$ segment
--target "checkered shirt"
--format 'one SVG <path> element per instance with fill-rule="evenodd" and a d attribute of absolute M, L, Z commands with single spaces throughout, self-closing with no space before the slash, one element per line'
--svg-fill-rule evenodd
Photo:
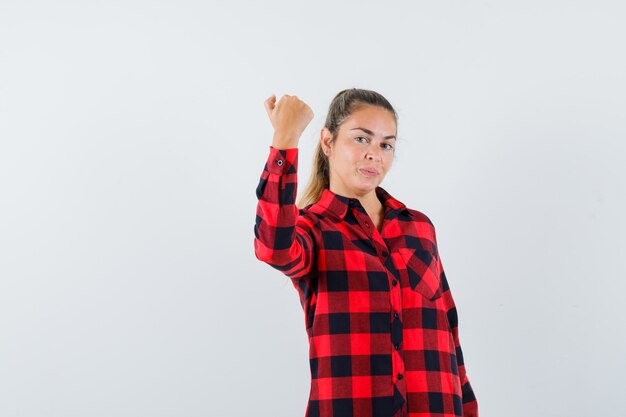
<path fill-rule="evenodd" d="M 311 385 L 305 417 L 478 417 L 478 404 L 467 375 L 459 339 L 457 311 L 438 252 L 434 225 L 425 214 L 407 207 L 379 186 L 375 192 L 384 206 L 385 215 L 381 233 L 374 225 L 358 199 L 341 196 L 325 188 L 318 202 L 301 209 L 296 207 L 298 148 L 280 149 L 271 147 L 256 192 L 258 200 L 254 230 L 254 249 L 256 257 L 289 277 L 299 295 L 309 342 Z"/>

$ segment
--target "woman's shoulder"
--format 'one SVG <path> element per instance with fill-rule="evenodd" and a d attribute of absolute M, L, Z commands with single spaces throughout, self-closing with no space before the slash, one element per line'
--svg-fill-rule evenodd
<path fill-rule="evenodd" d="M 411 216 L 411 221 L 414 226 L 410 228 L 414 230 L 417 236 L 424 237 L 432 242 L 436 248 L 436 229 L 434 224 L 430 217 L 422 211 L 414 209 L 408 208 L 407 209 Z"/>
<path fill-rule="evenodd" d="M 430 224 L 434 229 L 434 225 L 429 216 L 427 215 L 422 211 L 415 209 L 407 207 L 406 208 L 406 209 L 409 213 L 414 221 L 420 222 L 424 222 Z"/>
<path fill-rule="evenodd" d="M 319 227 L 320 218 L 323 217 L 318 213 L 310 209 L 313 204 L 308 204 L 310 205 L 304 207 L 298 208 L 298 217 L 297 222 L 300 226 L 305 227 L 313 228 L 315 227 Z"/>
<path fill-rule="evenodd" d="M 415 222 L 422 223 L 426 223 L 432 226 L 434 226 L 428 215 L 426 215 L 423 211 L 419 210 L 409 207 L 404 203 L 393 196 L 390 192 L 383 188 L 379 186 L 376 190 L 380 200 L 384 204 L 391 209 L 400 213 L 408 213 L 410 217 L 410 221 Z"/>

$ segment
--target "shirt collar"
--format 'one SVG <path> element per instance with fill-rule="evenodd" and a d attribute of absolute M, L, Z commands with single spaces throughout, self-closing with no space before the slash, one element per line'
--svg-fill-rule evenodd
<path fill-rule="evenodd" d="M 357 207 L 361 206 L 360 201 L 356 198 L 352 198 L 337 194 L 326 188 L 323 190 L 319 200 L 310 207 L 311 210 L 320 214 L 332 213 L 341 219 L 345 216 L 350 206 Z M 378 198 L 383 204 L 386 216 L 388 212 L 392 210 L 403 211 L 410 213 L 404 204 L 392 196 L 385 190 L 378 185 L 375 190 Z"/>

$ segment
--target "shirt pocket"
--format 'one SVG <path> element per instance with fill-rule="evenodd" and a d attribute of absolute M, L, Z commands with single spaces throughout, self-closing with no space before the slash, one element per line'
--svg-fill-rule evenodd
<path fill-rule="evenodd" d="M 442 296 L 442 287 L 440 278 L 439 263 L 435 252 L 420 248 L 415 249 L 406 249 L 401 251 L 401 255 L 404 260 L 410 286 L 413 290 L 420 293 L 426 298 L 432 301 Z"/>

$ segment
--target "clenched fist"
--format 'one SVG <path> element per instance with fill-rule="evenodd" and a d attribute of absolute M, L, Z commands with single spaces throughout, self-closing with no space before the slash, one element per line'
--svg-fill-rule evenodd
<path fill-rule="evenodd" d="M 272 147 L 279 149 L 296 148 L 298 144 L 301 134 L 313 118 L 313 111 L 304 101 L 300 100 L 297 96 L 283 95 L 280 100 L 276 103 L 276 97 L 273 93 L 264 103 L 268 116 L 274 129 L 274 134 Z"/>

